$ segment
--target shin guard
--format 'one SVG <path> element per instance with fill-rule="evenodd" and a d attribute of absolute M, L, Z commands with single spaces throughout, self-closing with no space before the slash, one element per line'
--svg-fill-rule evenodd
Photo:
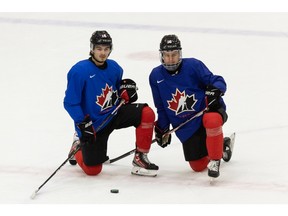
<path fill-rule="evenodd" d="M 153 110 L 148 106 L 145 106 L 142 111 L 141 123 L 140 124 L 136 129 L 136 147 L 139 152 L 147 153 L 150 149 L 153 135 L 153 128 L 155 119 L 155 115 Z"/>
<path fill-rule="evenodd" d="M 216 112 L 209 112 L 204 114 L 203 119 L 203 124 L 206 130 L 207 137 L 206 138 L 206 144 L 209 158 L 212 160 L 218 160 L 222 158 L 223 148 L 223 133 L 222 128 L 223 122 L 222 118 L 220 114 Z"/>

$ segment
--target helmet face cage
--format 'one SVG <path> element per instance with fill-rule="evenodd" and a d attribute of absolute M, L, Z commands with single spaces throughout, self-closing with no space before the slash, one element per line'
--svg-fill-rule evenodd
<path fill-rule="evenodd" d="M 159 48 L 160 54 L 160 56 L 159 54 L 161 64 L 169 71 L 174 71 L 178 68 L 182 61 L 182 50 L 181 43 L 177 36 L 175 35 L 165 35 L 162 39 L 160 45 L 160 50 Z M 179 59 L 178 63 L 170 65 L 164 63 L 163 54 L 164 51 L 175 51 L 173 50 L 178 50 L 179 54 Z"/>
<path fill-rule="evenodd" d="M 90 39 L 90 51 L 92 51 L 95 47 L 95 45 L 106 45 L 110 46 L 111 52 L 112 50 L 112 46 L 113 46 L 112 42 L 112 38 L 111 37 L 107 31 L 103 30 L 104 31 L 95 31 L 92 35 Z"/>
<path fill-rule="evenodd" d="M 175 64 L 169 64 L 171 65 L 165 64 L 163 57 L 163 52 L 165 51 L 160 51 L 159 56 L 161 64 L 169 71 L 176 71 L 180 64 L 181 64 L 182 60 L 182 50 L 177 50 L 179 53 L 179 61 Z"/>

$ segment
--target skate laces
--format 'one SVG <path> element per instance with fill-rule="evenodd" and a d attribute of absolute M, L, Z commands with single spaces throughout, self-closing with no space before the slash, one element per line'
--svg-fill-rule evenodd
<path fill-rule="evenodd" d="M 216 160 L 211 160 L 208 165 L 207 168 L 212 171 L 216 171 L 217 172 L 219 168 L 220 162 Z"/>
<path fill-rule="evenodd" d="M 151 163 L 148 158 L 147 153 L 141 153 L 142 155 L 142 157 L 141 157 L 146 163 L 151 164 Z"/>
<path fill-rule="evenodd" d="M 147 153 L 137 152 L 135 155 L 133 162 L 135 165 L 146 168 L 150 166 L 151 164 L 149 160 L 148 161 Z"/>
<path fill-rule="evenodd" d="M 149 164 L 150 164 L 150 162 L 148 158 L 147 153 L 137 152 L 135 156 L 135 160 L 137 161 L 141 160 L 141 161 L 146 163 Z"/>

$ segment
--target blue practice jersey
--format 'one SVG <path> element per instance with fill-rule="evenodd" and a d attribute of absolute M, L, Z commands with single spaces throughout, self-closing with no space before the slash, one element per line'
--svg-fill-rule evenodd
<path fill-rule="evenodd" d="M 212 85 L 220 90 L 224 93 L 226 92 L 226 84 L 223 77 L 213 74 L 201 61 L 194 58 L 183 58 L 181 65 L 177 74 L 172 75 L 161 65 L 153 69 L 149 77 L 149 80 L 153 96 L 154 103 L 158 114 L 157 125 L 162 129 L 168 128 L 171 124 L 173 128 L 177 127 L 180 124 L 190 118 L 198 112 L 202 110 L 206 107 L 205 96 L 206 85 Z M 176 131 L 176 135 L 182 143 L 184 142 L 195 133 L 202 123 L 202 117 L 197 117 Z M 224 109 L 227 109 L 222 98 L 221 97 L 221 102 L 223 105 Z"/>
<path fill-rule="evenodd" d="M 74 121 L 76 130 L 81 137 L 81 134 L 79 130 L 76 126 L 76 124 L 82 122 L 85 116 L 89 114 L 95 130 L 116 107 L 119 103 L 118 94 L 119 96 L 119 89 L 123 74 L 123 69 L 113 60 L 106 60 L 107 66 L 104 70 L 99 68 L 90 60 L 88 59 L 77 63 L 69 70 L 67 77 L 67 87 L 64 100 L 64 107 Z"/>

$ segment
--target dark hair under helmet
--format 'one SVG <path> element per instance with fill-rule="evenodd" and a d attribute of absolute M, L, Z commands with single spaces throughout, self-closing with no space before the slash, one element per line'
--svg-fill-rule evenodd
<path fill-rule="evenodd" d="M 93 47 L 96 45 L 110 45 L 110 49 L 112 49 L 112 39 L 108 32 L 104 30 L 100 30 L 102 31 L 95 31 L 92 35 L 90 39 L 90 48 L 91 50 L 95 48 Z"/>

